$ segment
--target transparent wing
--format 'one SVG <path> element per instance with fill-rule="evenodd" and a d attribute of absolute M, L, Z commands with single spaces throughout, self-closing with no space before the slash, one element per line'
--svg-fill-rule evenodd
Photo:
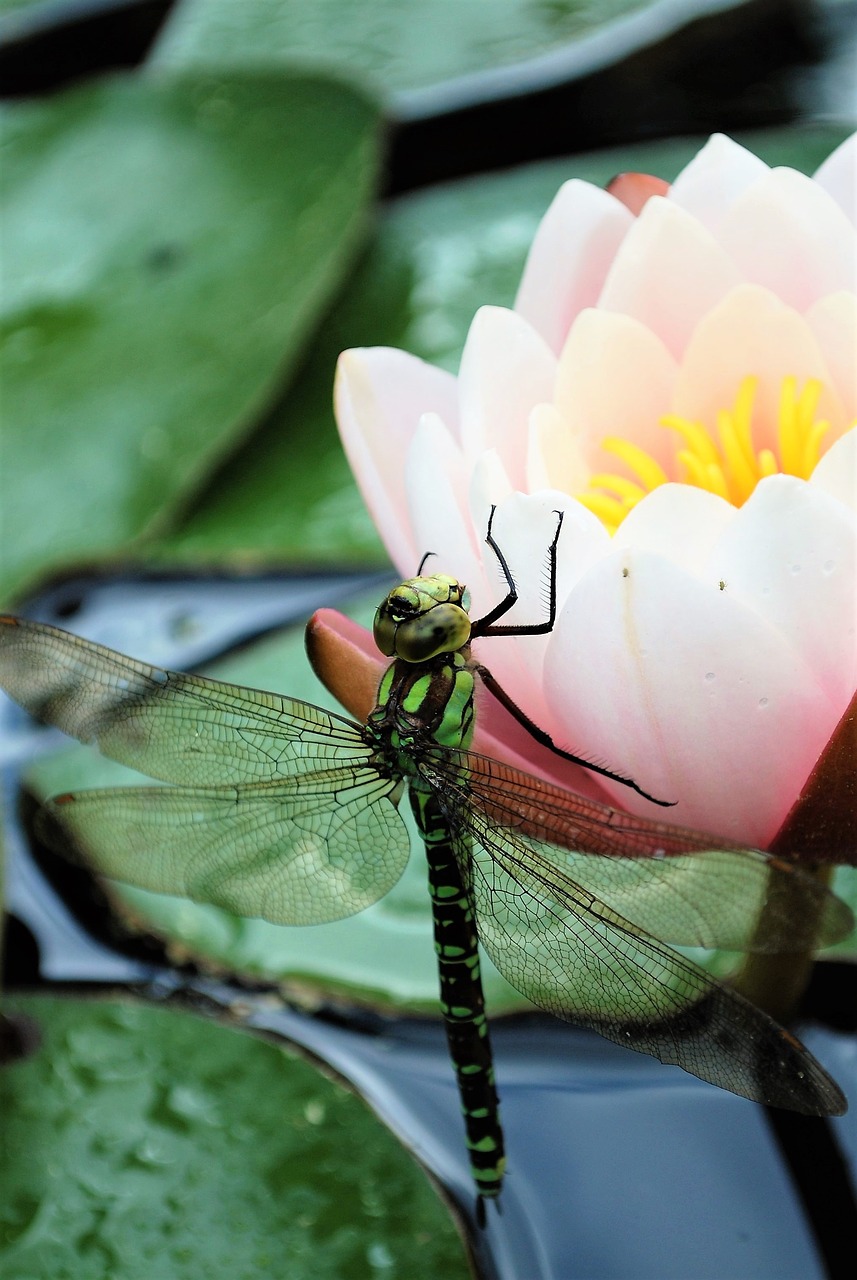
<path fill-rule="evenodd" d="M 48 625 L 0 616 L 0 686 L 34 716 L 87 743 L 95 743 L 105 755 L 162 781 L 198 786 L 250 783 L 301 775 L 334 765 L 367 763 L 371 754 L 359 725 L 302 701 L 201 677 L 177 673 L 142 663 Z"/>
<path fill-rule="evenodd" d="M 677 1065 L 707 1081 L 752 1100 L 812 1114 L 842 1114 L 846 1105 L 840 1090 L 812 1055 L 792 1036 L 761 1011 L 682 956 L 645 935 L 593 897 L 556 882 L 551 886 L 520 864 L 526 848 L 517 836 L 501 834 L 477 817 L 472 829 L 481 846 L 474 849 L 470 872 L 480 940 L 497 968 L 521 993 L 559 1018 L 586 1025 L 614 1042 Z"/>
<path fill-rule="evenodd" d="M 316 924 L 351 916 L 385 895 L 399 879 L 409 857 L 409 834 L 396 807 L 403 785 L 380 777 L 374 770 L 334 770 L 302 779 L 300 786 L 273 784 L 207 790 L 161 786 L 87 791 L 55 797 L 41 812 L 41 833 L 50 845 L 107 875 L 137 886 L 213 904 L 243 916 L 260 917 L 278 924 Z"/>
<path fill-rule="evenodd" d="M 377 772 L 360 726 L 302 701 L 149 666 L 45 624 L 0 617 L 0 685 L 30 712 L 82 741 L 96 743 L 104 754 L 175 786 L 82 792 L 58 797 L 43 811 L 43 833 L 52 845 L 103 873 L 142 887 L 184 896 L 283 924 L 319 923 L 349 916 L 382 897 L 397 881 L 408 859 L 410 839 L 396 807 L 403 786 Z"/>
<path fill-rule="evenodd" d="M 855 923 L 848 907 L 817 880 L 770 854 L 742 847 L 701 832 L 624 813 L 579 796 L 477 753 L 454 753 L 443 759 L 432 757 L 423 772 L 441 793 L 455 796 L 457 810 L 473 807 L 489 825 L 516 832 L 522 839 L 532 874 L 567 878 L 654 937 L 672 944 L 764 952 L 810 950 L 847 936 Z"/>
<path fill-rule="evenodd" d="M 585 1025 L 619 1044 L 652 1055 L 744 1097 L 810 1114 L 841 1114 L 846 1104 L 839 1088 L 803 1046 L 757 1008 L 628 919 L 583 883 L 573 879 L 564 863 L 565 852 L 495 820 L 498 803 L 517 808 L 514 791 L 499 800 L 496 791 L 473 804 L 473 778 L 467 785 L 447 761 L 422 763 L 422 775 L 432 782 L 456 836 L 462 872 L 474 898 L 480 940 L 499 971 L 527 998 L 561 1019 Z M 678 904 L 673 877 L 680 882 L 683 869 L 662 879 L 663 892 L 674 904 L 667 918 L 693 919 L 697 907 Z M 496 762 L 468 756 L 477 763 L 476 793 L 490 775 L 497 786 Z M 594 863 L 599 871 L 626 860 L 581 858 L 574 865 Z M 612 883 L 617 897 L 633 897 L 633 881 Z M 662 918 L 665 908 L 647 906 L 643 913 Z M 498 765 L 508 784 L 517 772 Z M 645 860 L 658 871 L 664 862 Z M 726 884 L 721 870 L 713 878 Z"/>

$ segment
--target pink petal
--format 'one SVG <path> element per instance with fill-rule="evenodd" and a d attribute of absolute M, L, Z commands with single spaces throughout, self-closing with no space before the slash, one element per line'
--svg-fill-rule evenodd
<path fill-rule="evenodd" d="M 726 592 L 776 628 L 812 672 L 814 680 L 841 714 L 857 686 L 857 523 L 850 512 L 820 488 L 790 476 L 777 475 L 762 481 L 725 529 L 709 560 L 709 576 L 723 579 Z"/>
<path fill-rule="evenodd" d="M 599 449 L 604 436 L 620 435 L 632 440 L 664 464 L 672 458 L 673 448 L 668 434 L 657 424 L 671 406 L 677 365 L 658 337 L 640 321 L 603 311 L 587 310 L 576 320 L 560 359 L 554 403 L 570 427 L 592 471 L 624 471 L 614 456 Z"/>
<path fill-rule="evenodd" d="M 542 220 L 531 247 L 515 303 L 515 310 L 531 324 L 555 353 L 560 351 L 574 317 L 584 308 L 596 303 L 611 262 L 633 218 L 619 201 L 599 188 L 579 180 L 570 180 L 563 185 Z"/>
<path fill-rule="evenodd" d="M 709 230 L 715 233 L 732 204 L 752 183 L 769 171 L 767 165 L 751 152 L 723 134 L 714 134 L 677 177 L 670 190 L 670 199 L 690 214 Z"/>
<path fill-rule="evenodd" d="M 417 554 L 401 481 L 408 449 L 422 414 L 433 409 L 455 425 L 457 421 L 456 381 L 452 375 L 400 350 L 385 348 L 366 348 L 346 350 L 339 358 L 334 394 L 335 410 L 341 438 L 353 472 L 391 558 L 412 562 Z"/>
<path fill-rule="evenodd" d="M 403 478 L 403 486 L 412 523 L 417 554 L 405 565 L 398 556 L 396 562 L 406 577 L 414 576 L 424 555 L 430 552 L 432 559 L 425 572 L 444 572 L 468 582 L 478 564 L 479 553 L 468 510 L 468 466 L 459 447 L 437 414 L 425 414 L 421 420 L 408 455 Z"/>
<path fill-rule="evenodd" d="M 653 198 L 647 202 L 641 214 L 629 230 L 609 272 L 598 303 L 599 309 L 622 313 L 639 321 L 657 335 L 672 354 L 679 356 L 698 321 L 740 281 L 739 271 L 722 247 L 702 225 L 669 199 Z"/>
<path fill-rule="evenodd" d="M 589 462 L 582 449 L 579 435 L 570 429 L 569 423 L 553 405 L 540 404 L 533 409 L 529 419 L 526 476 L 526 492 L 532 492 L 548 488 L 557 489 L 572 496 L 586 490 L 591 472 Z"/>
<path fill-rule="evenodd" d="M 837 203 L 853 224 L 857 222 L 857 132 L 841 143 L 821 165 L 814 175 L 814 179 Z"/>
<path fill-rule="evenodd" d="M 857 265 L 857 241 L 853 225 L 835 202 L 815 181 L 793 170 L 780 167 L 763 176 L 736 201 L 722 223 L 718 239 L 746 280 L 771 289 L 785 302 L 803 311 L 820 298 L 844 287 L 854 288 Z"/>
<path fill-rule="evenodd" d="M 715 585 L 705 585 L 661 557 L 625 550 L 594 567 L 570 596 L 549 647 L 544 670 L 548 696 L 554 699 L 577 749 L 590 758 L 626 774 L 654 795 L 679 802 L 669 813 L 676 821 L 763 847 L 775 833 L 836 723 L 838 712 L 820 690 L 810 670 L 770 624 Z M 652 807 L 619 785 L 607 784 L 616 801 L 632 811 L 653 813 Z"/>
<path fill-rule="evenodd" d="M 315 673 L 325 686 L 358 721 L 364 723 L 376 702 L 379 683 L 388 663 L 379 653 L 371 633 L 352 620 L 334 610 L 325 608 L 316 611 L 307 624 L 306 633 L 307 652 Z"/>
<path fill-rule="evenodd" d="M 816 340 L 803 317 L 780 301 L 775 295 L 755 285 L 742 285 L 731 292 L 698 326 L 690 341 L 675 383 L 674 412 L 713 428 L 718 410 L 731 408 L 742 380 L 750 374 L 758 379 L 753 416 L 754 447 L 775 447 L 783 379 L 793 374 L 800 382 L 817 377 L 823 385 L 817 414 L 831 421 L 836 431 L 842 430 L 843 412 Z"/>
<path fill-rule="evenodd" d="M 823 456 L 813 472 L 809 482 L 814 487 L 818 487 L 841 503 L 853 510 L 857 510 L 857 428 L 853 428 L 832 445 Z"/>
<path fill-rule="evenodd" d="M 556 359 L 539 334 L 518 313 L 499 307 L 483 307 L 478 310 L 470 327 L 462 358 L 459 376 L 459 396 L 462 446 L 471 459 L 488 448 L 496 448 L 514 486 L 523 487 L 526 459 L 527 423 L 532 406 L 542 401 L 552 402 L 556 373 Z"/>
<path fill-rule="evenodd" d="M 596 775 L 563 759 L 547 748 L 539 745 L 493 697 L 487 689 L 477 687 L 477 724 L 473 745 L 474 750 L 510 764 L 526 772 L 559 784 L 572 792 L 598 800 L 603 803 L 609 800 Z"/>
<path fill-rule="evenodd" d="M 818 343 L 833 385 L 843 405 L 844 422 L 849 425 L 857 419 L 857 296 L 845 290 L 819 300 L 806 314 L 805 318 Z"/>
<path fill-rule="evenodd" d="M 558 512 L 563 511 L 563 522 L 557 550 L 557 599 L 560 605 L 577 579 L 594 563 L 608 553 L 610 541 L 605 529 L 593 514 L 565 494 L 550 490 L 531 495 L 517 492 L 498 505 L 493 522 L 493 535 L 504 556 L 515 581 L 518 599 L 511 611 L 498 621 L 500 625 L 528 626 L 546 623 L 549 615 L 548 575 L 549 569 L 548 550 L 557 530 Z M 485 650 L 490 652 L 492 664 L 503 663 L 502 681 L 515 700 L 519 702 L 544 726 L 550 722 L 550 709 L 542 704 L 542 664 L 548 638 L 546 634 L 511 638 L 493 637 L 485 640 Z M 495 604 L 507 590 L 494 552 L 486 547 L 482 555 L 489 580 L 495 582 Z"/>

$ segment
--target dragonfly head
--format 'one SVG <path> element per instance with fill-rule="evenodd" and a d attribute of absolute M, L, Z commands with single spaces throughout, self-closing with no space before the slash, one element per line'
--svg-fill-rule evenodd
<path fill-rule="evenodd" d="M 375 641 L 382 654 L 415 664 L 427 661 L 443 653 L 455 652 L 468 643 L 470 637 L 469 594 L 461 583 L 448 575 L 437 574 L 429 577 L 418 577 L 404 582 L 389 593 L 376 612 L 373 629 Z"/>

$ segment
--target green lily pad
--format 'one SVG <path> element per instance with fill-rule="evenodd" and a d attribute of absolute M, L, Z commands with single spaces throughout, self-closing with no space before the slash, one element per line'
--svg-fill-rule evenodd
<path fill-rule="evenodd" d="M 530 243 L 540 220 L 563 180 L 575 176 L 602 186 L 619 171 L 636 170 L 673 178 L 699 148 L 700 140 L 680 139 L 624 147 L 453 183 L 401 198 L 388 205 L 372 247 L 321 333 L 309 361 L 277 409 L 215 479 L 194 508 L 151 554 L 171 562 L 275 563 L 284 559 L 363 563 L 386 559 L 339 444 L 331 407 L 334 372 L 338 352 L 350 346 L 391 345 L 456 372 L 469 323 L 480 304 L 512 305 Z M 850 130 L 834 126 L 802 128 L 744 135 L 741 140 L 771 164 L 788 164 L 811 173 Z"/>
<path fill-rule="evenodd" d="M 9 1001 L 9 1010 L 37 1020 L 44 1039 L 37 1053 L 0 1073 L 0 1268 L 6 1280 L 193 1280 L 203 1276 L 340 1280 L 346 1277 L 411 1277 L 417 1255 L 422 1275 L 469 1275 L 455 1227 L 422 1171 L 360 1100 L 300 1058 L 259 1039 L 186 1014 L 129 1003 L 33 998 Z"/>
<path fill-rule="evenodd" d="M 184 0 L 167 24 L 152 55 L 153 64 L 167 67 L 294 64 L 347 68 L 350 73 L 358 72 L 386 92 L 408 90 L 515 63 L 555 50 L 609 20 L 643 7 L 648 0 L 607 0 L 595 5 L 585 0 L 479 0 L 459 5 L 450 0 L 425 0 L 417 6 L 407 0 L 315 0 L 310 4 L 291 0 Z"/>
<path fill-rule="evenodd" d="M 3 366 L 2 571 L 0 598 L 19 592 L 46 570 L 110 555 L 177 507 L 257 420 L 308 338 L 365 229 L 377 161 L 377 111 L 365 96 L 336 81 L 280 73 L 272 76 L 190 75 L 169 80 L 113 78 L 38 102 L 3 106 L 5 211 L 4 226 Z"/>

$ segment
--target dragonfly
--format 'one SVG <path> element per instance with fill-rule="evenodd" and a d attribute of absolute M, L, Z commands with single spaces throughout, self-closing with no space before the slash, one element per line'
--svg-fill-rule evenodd
<path fill-rule="evenodd" d="M 549 590 L 547 618 L 530 626 L 503 621 L 519 598 L 514 577 L 492 530 L 493 508 L 486 537 L 505 581 L 505 597 L 483 617 L 472 621 L 466 587 L 447 573 L 418 574 L 389 592 L 375 613 L 374 639 L 388 663 L 374 708 L 362 724 L 303 701 L 141 663 L 52 626 L 11 616 L 0 617 L 0 686 L 35 716 L 167 785 L 114 788 L 59 794 L 42 810 L 41 829 L 48 843 L 109 877 L 286 925 L 325 923 L 350 916 L 382 898 L 395 886 L 410 856 L 410 837 L 399 808 L 406 791 L 426 853 L 442 1013 L 459 1090 L 479 1220 L 501 1191 L 506 1159 L 480 969 L 479 943 L 510 984 L 538 1007 L 749 1099 L 811 1115 L 842 1114 L 847 1104 L 836 1083 L 794 1035 L 677 950 L 677 945 L 765 951 L 805 951 L 844 936 L 853 924 L 849 909 L 817 881 L 780 859 L 697 831 L 606 806 L 471 750 L 479 681 L 537 738 L 558 754 L 646 795 L 635 782 L 563 749 L 522 712 L 470 650 L 474 639 L 549 633 L 556 617 L 556 554 L 562 515 L 547 553 Z"/>

